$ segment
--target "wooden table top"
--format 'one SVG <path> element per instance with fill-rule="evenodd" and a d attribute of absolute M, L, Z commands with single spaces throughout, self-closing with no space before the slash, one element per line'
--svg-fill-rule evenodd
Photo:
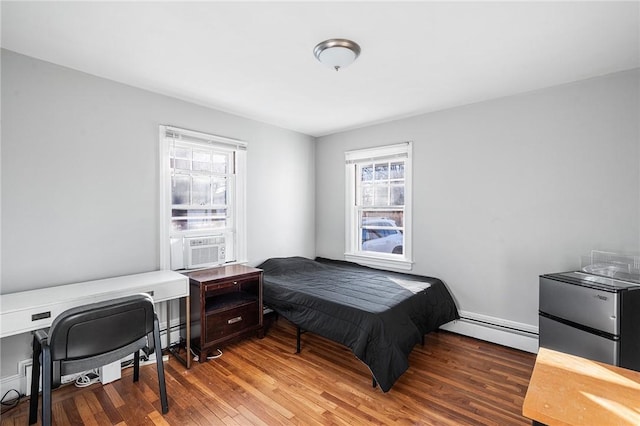
<path fill-rule="evenodd" d="M 533 420 L 549 425 L 575 425 L 586 426 L 590 425 L 605 426 L 640 425 L 640 372 L 626 369 L 543 348 L 540 347 L 523 406 L 523 415 Z"/>
<path fill-rule="evenodd" d="M 254 274 L 262 272 L 263 270 L 240 264 L 233 264 L 231 265 L 226 265 L 185 273 L 184 275 L 197 282 L 202 283 L 213 281 L 224 280 L 234 277 L 240 277 L 246 275 Z"/>

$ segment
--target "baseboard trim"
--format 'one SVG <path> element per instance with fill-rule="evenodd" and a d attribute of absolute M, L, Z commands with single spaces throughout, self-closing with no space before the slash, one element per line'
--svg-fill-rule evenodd
<path fill-rule="evenodd" d="M 18 374 L 13 375 L 5 377 L 0 380 L 0 395 L 5 395 L 8 391 L 12 390 L 16 390 L 21 396 L 25 394 L 26 384 L 26 377 Z M 16 395 L 8 395 L 8 398 L 15 396 Z"/>
<path fill-rule="evenodd" d="M 530 325 L 474 313 L 465 311 L 459 311 L 460 319 L 441 326 L 441 329 L 471 337 L 510 347 L 532 353 L 538 353 L 538 328 Z"/>

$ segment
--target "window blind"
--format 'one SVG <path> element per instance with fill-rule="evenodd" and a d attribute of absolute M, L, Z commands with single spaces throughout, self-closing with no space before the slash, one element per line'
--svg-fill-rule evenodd
<path fill-rule="evenodd" d="M 247 143 L 240 140 L 214 135 L 199 132 L 170 126 L 164 126 L 165 132 L 165 138 L 173 140 L 188 143 L 207 144 L 214 147 L 227 150 L 241 150 L 243 151 L 247 149 Z"/>

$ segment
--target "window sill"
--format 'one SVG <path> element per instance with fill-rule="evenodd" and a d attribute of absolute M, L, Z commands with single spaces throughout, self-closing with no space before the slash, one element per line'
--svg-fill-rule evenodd
<path fill-rule="evenodd" d="M 366 266 L 387 270 L 412 271 L 413 263 L 414 262 L 402 259 L 385 258 L 361 254 L 345 253 L 345 260 Z"/>

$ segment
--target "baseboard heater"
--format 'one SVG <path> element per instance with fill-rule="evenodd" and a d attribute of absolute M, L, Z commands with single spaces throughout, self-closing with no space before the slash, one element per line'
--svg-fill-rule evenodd
<path fill-rule="evenodd" d="M 538 347 L 538 327 L 527 324 L 497 318 L 471 312 L 459 311 L 460 319 L 441 326 L 442 329 L 456 333 L 533 353 L 537 353 Z"/>
<path fill-rule="evenodd" d="M 499 330 L 516 333 L 521 335 L 538 338 L 538 332 L 517 327 L 512 325 L 508 325 L 486 320 L 461 315 L 459 321 L 463 321 L 480 325 L 493 328 Z"/>

